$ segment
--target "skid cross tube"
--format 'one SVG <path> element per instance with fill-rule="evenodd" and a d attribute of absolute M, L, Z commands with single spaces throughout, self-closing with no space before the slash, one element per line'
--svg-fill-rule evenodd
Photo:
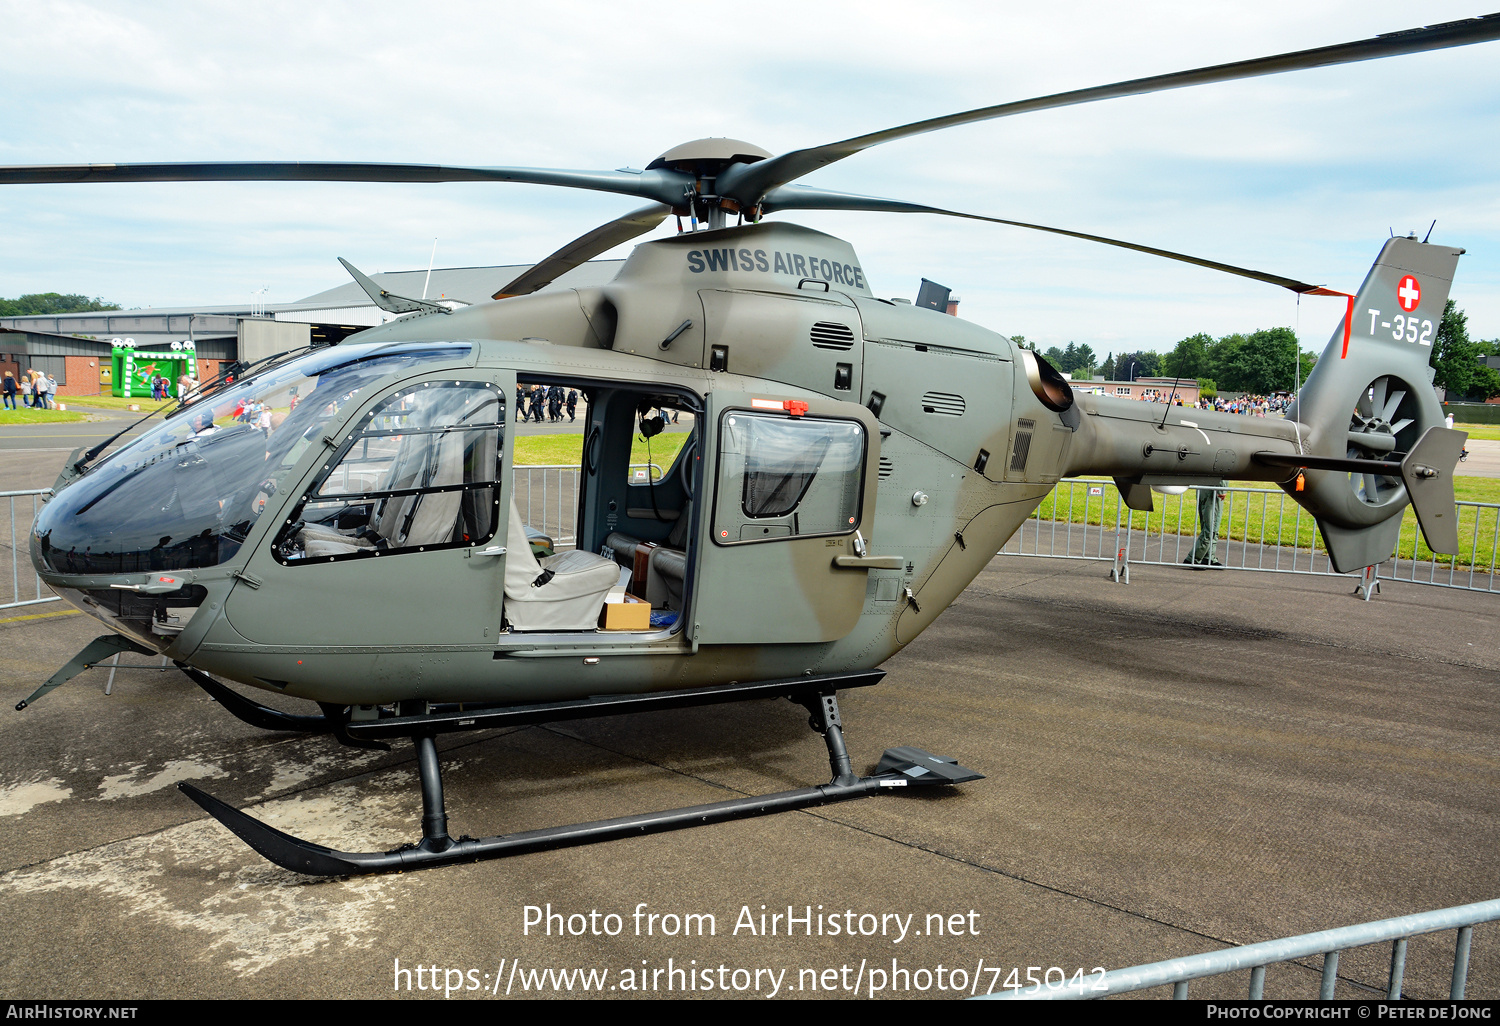
<path fill-rule="evenodd" d="M 828 784 L 669 810 L 483 838 L 449 837 L 434 731 L 415 734 L 423 807 L 423 840 L 386 852 L 355 853 L 339 851 L 296 838 L 263 823 L 188 784 L 179 783 L 179 789 L 268 860 L 288 870 L 315 876 L 339 876 L 433 867 L 587 844 L 845 801 L 908 785 L 961 783 L 983 777 L 951 760 L 909 746 L 887 750 L 875 774 L 865 777 L 855 776 L 844 744 L 836 697 L 832 691 L 798 692 L 794 697 L 812 712 L 811 726 L 824 736 L 834 777 Z"/>
<path fill-rule="evenodd" d="M 634 695 L 610 695 L 517 706 L 493 706 L 470 704 L 434 704 L 425 713 L 368 720 L 351 720 L 346 726 L 350 737 L 365 739 L 410 737 L 425 731 L 440 733 L 488 729 L 592 717 L 717 704 L 764 698 L 779 698 L 873 686 L 882 680 L 886 672 L 878 669 L 829 675 L 734 683 L 726 685 Z"/>

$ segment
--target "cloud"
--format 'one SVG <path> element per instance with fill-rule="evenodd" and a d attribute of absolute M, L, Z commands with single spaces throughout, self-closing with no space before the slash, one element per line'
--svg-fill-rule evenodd
<path fill-rule="evenodd" d="M 680 4 L 436 4 L 415 15 L 408 4 L 19 3 L 0 5 L 10 36 L 0 161 L 14 163 L 245 159 L 327 159 L 613 168 L 642 165 L 676 142 L 712 134 L 744 138 L 777 151 L 1004 100 L 1354 39 L 1472 14 L 1461 2 L 1297 4 L 1019 4 L 763 3 L 745 20 L 688 18 Z M 1500 128 L 1500 42 L 1467 48 L 1033 114 L 894 142 L 815 173 L 807 183 L 1094 231 L 1347 288 L 1358 284 L 1386 233 L 1439 224 L 1434 238 L 1468 248 L 1453 292 L 1482 338 L 1500 334 L 1500 212 L 1494 195 Z M 0 296 L 39 291 L 88 292 L 132 305 L 237 302 L 267 284 L 271 300 L 289 301 L 340 282 L 337 255 L 373 270 L 423 266 L 434 236 L 445 266 L 528 261 L 637 204 L 628 199 L 536 187 L 198 183 L 177 185 L 6 187 L 0 190 Z M 1096 349 L 1161 348 L 1199 330 L 1221 333 L 1299 320 L 1304 334 L 1327 335 L 1339 317 L 1272 288 L 1075 242 L 923 216 L 804 214 L 796 220 L 851 240 L 881 293 L 912 296 L 922 275 L 953 286 L 969 318 L 1048 343 L 1089 342 Z"/>

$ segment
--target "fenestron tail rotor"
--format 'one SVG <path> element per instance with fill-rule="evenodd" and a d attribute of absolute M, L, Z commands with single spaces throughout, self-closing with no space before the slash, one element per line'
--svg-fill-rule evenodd
<path fill-rule="evenodd" d="M 1352 415 L 1348 435 L 1347 458 L 1365 460 L 1388 460 L 1394 452 L 1407 452 L 1415 442 L 1418 411 L 1406 383 L 1387 375 L 1375 379 L 1361 395 Z M 1351 488 L 1362 501 L 1372 506 L 1405 501 L 1404 486 L 1400 474 L 1381 474 L 1368 472 L 1349 475 Z"/>

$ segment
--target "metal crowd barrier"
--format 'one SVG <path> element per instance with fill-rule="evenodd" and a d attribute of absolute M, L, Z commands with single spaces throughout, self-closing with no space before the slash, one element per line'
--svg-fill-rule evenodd
<path fill-rule="evenodd" d="M 1107 479 L 1063 480 L 1001 550 L 1001 554 L 1051 557 L 1177 566 L 1190 559 L 1198 531 L 1197 492 L 1209 489 L 1195 486 L 1178 495 L 1157 495 L 1157 509 L 1149 514 L 1124 507 L 1114 483 Z M 1217 490 L 1226 492 L 1213 554 L 1225 568 L 1286 573 L 1335 575 L 1311 516 L 1280 490 L 1232 487 Z M 1395 557 L 1377 566 L 1375 581 L 1398 581 L 1500 594 L 1497 555 L 1500 550 L 1500 504 L 1458 502 L 1460 553 L 1455 557 L 1434 555 L 1420 540 L 1412 510 L 1407 509 Z M 562 545 L 573 542 L 579 468 L 575 465 L 535 465 L 514 467 L 515 495 L 524 520 Z M 0 580 L 10 577 L 9 601 L 0 602 L 0 609 L 57 601 L 29 566 L 29 560 L 20 548 L 48 489 L 0 492 L 8 500 L 9 534 L 0 535 Z M 663 468 L 653 463 L 630 465 L 633 473 L 647 472 L 659 481 Z"/>
<path fill-rule="evenodd" d="M 1156 509 L 1149 514 L 1125 507 L 1113 482 L 1107 479 L 1068 479 L 1060 483 L 1001 550 L 1001 554 L 1177 566 L 1191 561 L 1198 530 L 1198 492 L 1214 490 L 1226 493 L 1212 555 L 1224 568 L 1336 576 L 1312 517 L 1280 489 L 1190 487 L 1180 494 L 1156 494 Z M 1407 508 L 1396 553 L 1376 568 L 1374 581 L 1400 581 L 1500 594 L 1496 563 L 1500 540 L 1500 504 L 1458 501 L 1460 551 L 1457 556 L 1436 556 L 1422 542 L 1412 510 Z"/>
<path fill-rule="evenodd" d="M 1448 999 L 1464 999 L 1474 925 L 1500 919 L 1500 899 L 1483 902 L 1340 928 L 1111 971 L 1050 986 L 1045 981 L 1032 987 L 985 995 L 989 999 L 1087 1000 L 1172 984 L 1174 999 L 1187 999 L 1189 981 L 1250 969 L 1248 996 L 1251 1000 L 1263 1000 L 1266 966 L 1320 954 L 1324 955 L 1318 999 L 1333 1000 L 1339 975 L 1340 954 L 1350 949 L 1388 941 L 1392 943 L 1385 997 L 1391 1001 L 1402 997 L 1409 937 L 1457 929 Z"/>
<path fill-rule="evenodd" d="M 10 520 L 8 533 L 0 537 L 0 551 L 0 580 L 10 579 L 9 601 L 0 602 L 0 610 L 57 601 L 58 597 L 49 591 L 31 566 L 26 540 L 43 498 L 53 491 L 47 488 L 33 490 L 0 492 L 0 498 L 8 499 L 8 511 Z M 18 515 L 25 518 L 18 525 Z"/>
<path fill-rule="evenodd" d="M 514 494 L 518 509 L 526 523 L 552 538 L 556 546 L 574 543 L 578 480 L 581 469 L 578 465 L 519 465 L 514 467 Z M 649 472 L 652 480 L 660 480 L 664 470 L 655 463 L 630 464 L 632 476 Z"/>
<path fill-rule="evenodd" d="M 525 522 L 551 536 L 558 545 L 573 543 L 579 469 L 576 465 L 515 466 L 514 475 L 516 500 Z M 0 610 L 58 601 L 31 567 L 25 541 L 43 499 L 52 493 L 50 489 L 0 492 L 7 505 L 0 508 L 9 514 L 9 528 L 0 537 L 0 581 L 9 580 L 8 600 L 0 602 Z M 660 465 L 631 464 L 631 473 L 649 473 L 653 480 L 659 480 L 664 472 Z M 0 590 L 0 599 L 7 599 L 6 593 Z"/>

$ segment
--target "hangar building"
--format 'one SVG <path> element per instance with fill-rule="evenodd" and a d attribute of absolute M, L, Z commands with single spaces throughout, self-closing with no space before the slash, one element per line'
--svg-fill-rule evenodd
<path fill-rule="evenodd" d="M 111 353 L 118 340 L 130 340 L 140 349 L 166 348 L 174 342 L 192 341 L 196 356 L 198 379 L 207 381 L 219 373 L 221 364 L 243 358 L 251 361 L 316 342 L 336 342 L 362 329 L 388 322 L 397 316 L 378 308 L 353 281 L 288 304 L 159 308 L 34 316 L 0 317 L 0 376 L 8 369 L 17 376 L 30 369 L 53 375 L 61 398 L 110 392 Z M 377 273 L 370 276 L 383 290 L 419 299 L 425 293 L 431 301 L 468 305 L 488 300 L 497 289 L 530 268 L 530 264 L 432 269 L 429 283 L 427 269 Z M 614 278 L 624 260 L 591 261 L 565 273 L 542 291 L 595 286 Z"/>

